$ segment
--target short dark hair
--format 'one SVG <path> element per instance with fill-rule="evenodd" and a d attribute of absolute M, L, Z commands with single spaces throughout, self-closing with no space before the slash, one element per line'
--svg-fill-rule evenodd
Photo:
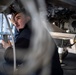
<path fill-rule="evenodd" d="M 21 12 L 26 13 L 26 11 L 23 5 L 20 0 L 15 0 L 10 6 L 10 14 L 15 14 L 15 15 Z"/>
<path fill-rule="evenodd" d="M 25 13 L 23 14 L 27 15 L 31 17 L 30 13 L 27 11 L 27 8 L 26 10 L 20 0 L 15 0 L 14 3 L 13 2 L 10 6 L 11 11 L 10 14 L 12 14 L 13 18 L 13 20 L 15 16 L 19 13 Z"/>

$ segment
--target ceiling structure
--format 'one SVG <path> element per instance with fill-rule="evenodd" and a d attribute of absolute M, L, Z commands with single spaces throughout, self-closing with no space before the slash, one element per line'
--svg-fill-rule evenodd
<path fill-rule="evenodd" d="M 63 20 L 68 20 L 71 16 L 71 18 L 76 19 L 76 0 L 46 0 L 47 5 L 48 17 L 50 20 L 58 20 L 62 19 Z"/>
<path fill-rule="evenodd" d="M 46 0 L 47 7 L 48 15 L 48 19 L 51 20 L 61 20 L 59 19 L 64 20 L 68 20 L 70 17 L 76 19 L 76 0 Z M 0 12 L 2 12 L 10 6 L 14 1 L 15 0 L 0 0 Z M 16 0 L 16 1 L 17 1 L 18 0 Z"/>
<path fill-rule="evenodd" d="M 74 10 L 72 9 L 76 9 L 76 0 L 47 0 L 47 3 L 52 4 L 56 6 L 60 6 L 71 9 Z"/>
<path fill-rule="evenodd" d="M 2 12 L 7 9 L 10 5 L 10 3 L 11 5 L 14 0 L 0 0 L 0 12 Z"/>

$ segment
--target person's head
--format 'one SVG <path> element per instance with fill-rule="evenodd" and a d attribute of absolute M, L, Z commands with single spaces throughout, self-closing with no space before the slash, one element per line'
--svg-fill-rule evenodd
<path fill-rule="evenodd" d="M 13 14 L 13 18 L 14 24 L 17 29 L 17 30 L 22 29 L 24 28 L 27 23 L 30 19 L 30 16 L 25 14 L 26 13 L 20 12 L 19 13 Z"/>

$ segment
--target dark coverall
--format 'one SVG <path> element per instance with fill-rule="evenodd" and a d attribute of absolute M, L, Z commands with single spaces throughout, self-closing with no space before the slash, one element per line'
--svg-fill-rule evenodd
<path fill-rule="evenodd" d="M 23 63 L 23 58 L 25 54 L 25 48 L 27 50 L 29 47 L 31 37 L 31 33 L 32 33 L 30 28 L 29 28 L 27 24 L 23 29 L 19 30 L 18 37 L 16 37 L 16 39 L 15 44 L 16 50 L 17 48 L 16 53 L 17 59 L 16 57 L 17 60 L 16 61 L 17 65 L 19 65 Z M 10 48 L 9 48 L 5 51 L 4 56 L 5 62 L 4 63 L 0 65 L 1 66 L 0 69 L 0 75 L 10 75 L 10 73 L 8 72 L 12 72 L 8 70 L 12 70 L 13 68 L 13 51 L 11 46 Z M 50 75 L 63 75 L 63 72 L 60 65 L 58 51 L 56 50 L 58 50 L 56 45 L 55 44 L 55 49 L 54 54 L 52 60 L 52 74 Z M 35 73 L 33 74 L 38 75 L 41 70 L 42 69 L 39 70 Z M 17 51 L 18 50 L 20 53 L 18 56 Z M 54 42 L 54 41 L 53 40 L 53 42 Z M 11 67 L 10 68 L 10 66 L 11 66 Z M 31 74 L 30 73 L 30 75 L 31 75 Z"/>

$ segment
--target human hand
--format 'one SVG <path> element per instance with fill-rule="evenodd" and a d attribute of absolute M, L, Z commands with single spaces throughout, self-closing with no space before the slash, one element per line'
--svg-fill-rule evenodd
<path fill-rule="evenodd" d="M 3 48 L 7 49 L 7 48 L 12 46 L 10 41 L 6 42 L 3 40 L 2 41 Z"/>
<path fill-rule="evenodd" d="M 10 18 L 9 17 L 10 22 L 15 26 L 16 26 L 15 22 L 13 18 L 14 17 Z"/>

